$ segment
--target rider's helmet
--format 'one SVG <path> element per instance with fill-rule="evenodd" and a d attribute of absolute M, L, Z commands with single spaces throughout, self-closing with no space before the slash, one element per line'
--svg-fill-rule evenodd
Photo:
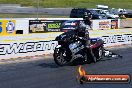
<path fill-rule="evenodd" d="M 90 20 L 92 18 L 92 14 L 89 12 L 85 12 L 84 15 L 83 19 L 86 20 Z"/>
<path fill-rule="evenodd" d="M 84 36 L 86 31 L 86 26 L 83 21 L 79 21 L 77 24 L 75 29 L 73 30 L 76 32 L 80 35 Z"/>

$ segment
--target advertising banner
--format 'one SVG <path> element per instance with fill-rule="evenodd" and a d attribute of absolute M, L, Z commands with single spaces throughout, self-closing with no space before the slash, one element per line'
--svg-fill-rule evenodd
<path fill-rule="evenodd" d="M 2 34 L 3 29 L 2 22 L 0 19 L 0 34 Z"/>
<path fill-rule="evenodd" d="M 63 32 L 67 32 L 66 31 L 75 29 L 77 25 L 77 23 L 81 21 L 82 20 L 66 20 L 62 21 L 62 22 L 60 30 Z"/>
<path fill-rule="evenodd" d="M 118 20 L 116 20 L 112 19 L 111 22 L 111 29 L 118 29 Z"/>
<path fill-rule="evenodd" d="M 68 30 L 70 30 L 75 29 L 77 22 L 81 20 L 29 20 L 29 33 L 37 33 L 52 32 L 62 32 L 60 31 L 64 32 Z"/>
<path fill-rule="evenodd" d="M 92 29 L 94 30 L 98 30 L 102 29 L 100 30 L 105 29 L 111 29 L 111 20 L 109 19 L 105 19 L 107 20 L 93 20 L 92 23 L 93 21 L 92 25 L 93 23 Z"/>
<path fill-rule="evenodd" d="M 99 29 L 110 29 L 111 28 L 110 25 L 110 21 L 106 20 L 108 21 L 102 21 L 104 20 L 100 21 L 99 22 Z"/>
<path fill-rule="evenodd" d="M 101 38 L 104 42 L 104 44 L 108 44 L 117 43 L 125 43 L 132 42 L 132 34 L 124 34 L 122 35 L 114 35 L 102 36 Z"/>
<path fill-rule="evenodd" d="M 24 41 L 17 43 L 19 42 L 12 42 L 4 43 L 0 43 L 0 59 L 14 58 L 23 57 L 30 56 L 41 55 L 49 53 L 53 53 L 53 51 L 57 45 L 59 43 L 56 41 L 31 41 L 27 40 L 29 41 Z"/>
<path fill-rule="evenodd" d="M 44 33 L 38 34 L 40 33 L 34 34 L 24 35 L 8 36 L 1 36 L 0 41 L 0 59 L 15 58 L 29 56 L 41 55 L 46 54 L 50 54 L 54 52 L 55 51 L 53 51 L 58 44 L 58 42 L 53 40 L 56 39 L 54 38 L 63 33 L 64 32 L 52 32 L 50 33 Z M 123 29 L 125 30 L 119 29 L 117 33 L 117 30 L 100 30 L 94 31 L 90 30 L 90 37 L 93 38 L 101 38 L 104 42 L 104 47 L 111 46 L 119 45 L 124 44 L 131 44 L 132 42 L 132 31 L 129 29 Z"/>
<path fill-rule="evenodd" d="M 108 19 L 104 20 L 93 20 L 92 22 L 93 24 L 92 29 L 96 30 L 105 29 L 116 29 L 120 28 L 120 23 L 119 25 L 120 21 L 119 20 L 113 19 Z"/>
<path fill-rule="evenodd" d="M 60 29 L 61 21 L 59 20 L 29 20 L 29 33 L 41 33 L 48 32 L 57 31 L 55 32 L 60 31 Z"/>
<path fill-rule="evenodd" d="M 0 35 L 12 35 L 16 34 L 16 30 L 15 29 L 16 25 L 16 21 L 14 20 L 0 20 Z"/>

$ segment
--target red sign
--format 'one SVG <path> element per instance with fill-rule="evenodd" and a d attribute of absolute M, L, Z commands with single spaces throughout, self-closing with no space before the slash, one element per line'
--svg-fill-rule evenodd
<path fill-rule="evenodd" d="M 108 21 L 102 21 L 100 22 L 99 23 L 99 29 L 109 29 L 110 27 L 110 22 Z"/>

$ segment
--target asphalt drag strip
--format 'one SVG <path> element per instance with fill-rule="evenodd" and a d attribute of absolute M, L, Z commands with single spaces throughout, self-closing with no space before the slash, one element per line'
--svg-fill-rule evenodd
<path fill-rule="evenodd" d="M 93 84 L 95 83 L 89 84 L 84 84 L 82 85 L 78 83 L 76 77 L 78 73 L 78 69 L 79 65 L 75 66 L 70 66 L 60 67 L 55 64 L 52 56 L 46 56 L 42 57 L 38 57 L 40 58 L 37 60 L 30 61 L 26 62 L 22 62 L 16 63 L 18 62 L 13 63 L 3 64 L 0 65 L 0 88 L 132 88 L 132 82 L 124 84 L 101 84 Z M 108 49 L 110 50 L 113 52 L 114 52 L 123 56 L 123 58 L 105 58 L 100 61 L 96 63 L 87 64 L 83 64 L 82 66 L 86 71 L 87 74 L 127 74 L 132 75 L 132 47 L 131 45 L 129 46 L 124 46 Z"/>

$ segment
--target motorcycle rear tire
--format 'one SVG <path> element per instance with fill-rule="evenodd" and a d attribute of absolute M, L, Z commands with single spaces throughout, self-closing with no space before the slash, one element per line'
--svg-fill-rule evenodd
<path fill-rule="evenodd" d="M 95 58 L 96 56 L 97 61 L 98 61 L 103 58 L 104 54 L 104 47 L 102 46 L 98 48 L 97 48 L 94 53 Z"/>

